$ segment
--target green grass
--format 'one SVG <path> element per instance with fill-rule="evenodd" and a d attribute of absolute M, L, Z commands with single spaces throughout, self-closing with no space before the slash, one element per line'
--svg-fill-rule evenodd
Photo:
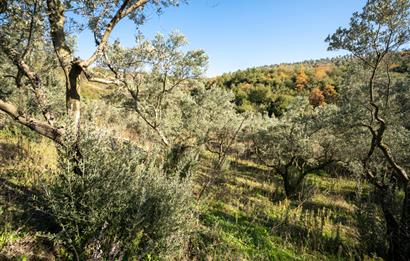
<path fill-rule="evenodd" d="M 95 100 L 100 99 L 105 95 L 109 94 L 113 90 L 107 85 L 99 84 L 91 82 L 88 81 L 84 79 L 81 83 L 81 93 L 82 97 L 86 100 Z"/>
<path fill-rule="evenodd" d="M 201 242 L 196 244 L 201 245 L 198 256 L 220 260 L 349 260 L 361 256 L 360 249 L 360 240 L 355 220 L 357 186 L 355 181 L 349 179 L 310 175 L 306 181 L 305 190 L 306 198 L 300 201 L 290 201 L 285 199 L 280 178 L 269 173 L 266 168 L 252 162 L 237 161 L 231 163 L 231 167 L 201 201 L 199 208 L 202 230 Z M 207 174 L 207 167 L 202 171 Z"/>
<path fill-rule="evenodd" d="M 250 259 L 257 260 L 266 259 L 285 260 L 296 259 L 297 255 L 290 249 L 286 249 L 281 247 L 276 243 L 281 239 L 274 236 L 267 227 L 259 223 L 258 220 L 253 219 L 244 212 L 236 208 L 221 202 L 217 202 L 202 211 L 201 220 L 206 227 L 210 229 L 213 233 L 217 235 L 217 242 L 207 242 L 216 245 L 211 245 L 208 254 L 217 259 L 231 258 Z"/>

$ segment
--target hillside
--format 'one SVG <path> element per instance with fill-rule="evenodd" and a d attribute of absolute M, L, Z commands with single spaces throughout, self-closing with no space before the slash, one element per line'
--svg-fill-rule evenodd
<path fill-rule="evenodd" d="M 199 8 L 197 0 L 185 6 L 186 1 L 170 0 L 27 1 L 15 0 L 0 3 L 0 260 L 119 260 L 410 260 L 410 8 L 410 0 L 370 0 L 348 20 L 344 7 L 357 9 L 357 3 L 319 2 L 266 1 L 262 4 L 251 1 L 227 1 L 206 9 Z M 207 70 L 213 73 L 219 67 L 227 70 L 299 57 L 316 57 L 309 55 L 322 48 L 325 33 L 327 50 L 348 53 L 343 57 L 255 67 L 228 73 L 210 79 L 205 77 Z M 146 23 L 167 23 L 161 31 L 178 21 L 193 35 L 193 47 L 204 43 L 204 49 L 190 49 L 188 39 L 178 31 L 154 34 L 142 28 Z M 281 50 L 286 57 L 268 57 L 276 49 Z M 175 16 L 171 8 L 178 9 L 178 16 L 170 19 L 164 13 Z M 339 27 L 334 21 L 345 21 L 346 27 Z M 220 16 L 206 13 L 210 8 Z M 158 20 L 152 19 L 154 14 L 162 17 Z M 303 56 L 293 55 L 298 49 Z"/>
<path fill-rule="evenodd" d="M 223 86 L 233 91 L 235 95 L 234 101 L 237 106 L 238 111 L 256 111 L 270 115 L 281 116 L 295 96 L 301 95 L 308 97 L 310 103 L 314 106 L 319 106 L 328 103 L 335 103 L 341 88 L 348 80 L 348 76 L 349 64 L 356 59 L 347 56 L 329 59 L 312 60 L 289 64 L 269 65 L 251 68 L 221 75 L 210 80 L 210 85 L 216 85 Z M 407 50 L 397 54 L 395 63 L 391 65 L 393 73 L 397 73 L 397 77 L 401 77 L 409 72 L 410 65 Z"/>

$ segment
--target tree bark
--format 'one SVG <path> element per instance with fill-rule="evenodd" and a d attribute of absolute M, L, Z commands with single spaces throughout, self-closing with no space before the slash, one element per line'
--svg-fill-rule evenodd
<path fill-rule="evenodd" d="M 80 96 L 79 77 L 83 69 L 79 66 L 78 61 L 73 59 L 72 51 L 69 47 L 66 41 L 64 28 L 65 22 L 65 15 L 64 17 L 65 8 L 64 3 L 58 0 L 47 0 L 47 6 L 49 14 L 48 16 L 50 24 L 51 36 L 55 52 L 65 76 L 66 88 L 66 106 L 68 114 L 70 115 L 73 121 L 74 131 L 78 141 L 79 137 L 81 109 Z"/>
<path fill-rule="evenodd" d="M 299 176 L 295 179 L 297 180 L 292 180 L 292 177 L 289 177 L 289 173 L 285 173 L 281 175 L 284 183 L 284 187 L 286 198 L 291 199 L 300 199 L 302 195 L 301 194 L 304 181 L 304 176 L 306 176 L 302 173 L 298 174 Z"/>
<path fill-rule="evenodd" d="M 80 137 L 80 131 L 81 109 L 81 96 L 80 91 L 79 78 L 83 70 L 82 67 L 74 63 L 73 63 L 70 69 L 69 74 L 69 87 L 66 92 L 66 102 L 67 110 L 69 114 L 72 118 L 76 136 L 78 141 Z"/>

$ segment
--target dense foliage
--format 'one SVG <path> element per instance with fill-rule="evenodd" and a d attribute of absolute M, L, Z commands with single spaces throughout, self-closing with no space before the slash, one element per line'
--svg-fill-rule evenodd
<path fill-rule="evenodd" d="M 58 172 L 54 175 L 52 180 L 44 184 L 45 194 L 44 211 L 48 213 L 62 229 L 55 235 L 72 255 L 66 256 L 75 259 L 127 259 L 133 256 L 139 256 L 143 257 L 148 255 L 160 257 L 169 256 L 177 257 L 185 245 L 187 236 L 193 219 L 191 193 L 191 185 L 188 179 L 181 180 L 177 177 L 165 174 L 152 157 L 147 157 L 142 150 L 132 144 L 115 141 L 107 134 L 87 129 L 83 136 L 81 143 L 82 152 L 84 156 L 80 164 L 82 176 L 73 172 L 72 151 L 67 149 L 60 152 Z"/>
<path fill-rule="evenodd" d="M 253 68 L 241 71 L 225 74 L 212 80 L 211 84 L 215 83 L 223 86 L 233 91 L 235 95 L 235 101 L 238 111 L 245 111 L 247 110 L 256 111 L 270 115 L 281 116 L 296 96 L 310 94 L 310 100 L 312 105 L 317 106 L 327 103 L 332 103 L 337 99 L 338 91 L 343 80 L 348 63 L 346 58 L 335 58 L 292 64 L 285 64 Z"/>

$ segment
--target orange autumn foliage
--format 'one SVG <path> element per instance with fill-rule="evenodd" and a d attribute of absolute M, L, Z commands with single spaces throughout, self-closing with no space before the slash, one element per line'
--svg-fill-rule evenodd
<path fill-rule="evenodd" d="M 309 97 L 309 103 L 315 107 L 321 106 L 325 104 L 325 97 L 323 93 L 320 89 L 316 87 L 311 90 Z"/>
<path fill-rule="evenodd" d="M 331 65 L 327 64 L 322 64 L 324 65 L 318 65 L 315 69 L 315 75 L 316 79 L 321 80 L 322 80 L 327 77 L 328 74 L 331 70 Z"/>
<path fill-rule="evenodd" d="M 307 84 L 309 79 L 304 70 L 304 65 L 301 65 L 300 70 L 296 77 L 296 83 L 295 81 L 297 91 L 301 91 L 305 88 Z"/>

